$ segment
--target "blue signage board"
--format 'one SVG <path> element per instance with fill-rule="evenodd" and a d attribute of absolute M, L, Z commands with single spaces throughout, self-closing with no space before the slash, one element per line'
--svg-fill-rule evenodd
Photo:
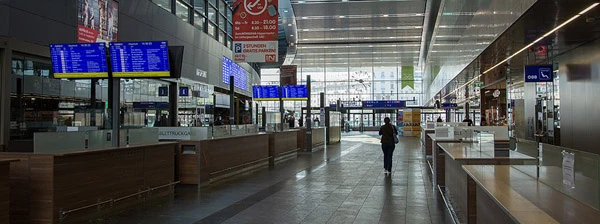
<path fill-rule="evenodd" d="M 535 66 L 525 66 L 525 72 L 524 74 L 525 82 L 552 82 L 553 80 L 553 66 L 551 65 L 537 65 Z"/>
<path fill-rule="evenodd" d="M 406 107 L 406 101 L 400 100 L 379 100 L 375 101 L 362 101 L 362 104 L 363 108 L 402 108 Z"/>
<path fill-rule="evenodd" d="M 222 82 L 229 85 L 229 79 L 230 76 L 234 76 L 234 86 L 241 89 L 246 90 L 247 88 L 247 74 L 246 70 L 230 59 L 224 56 L 222 58 Z"/>
<path fill-rule="evenodd" d="M 307 100 L 308 98 L 308 90 L 306 85 L 285 85 L 287 86 L 282 86 L 282 99 L 285 100 Z"/>
<path fill-rule="evenodd" d="M 113 77 L 126 78 L 138 78 L 142 77 L 147 78 L 153 78 L 170 77 L 168 45 L 166 41 L 160 41 L 156 42 L 113 42 L 109 43 L 109 48 L 111 60 L 111 65 L 113 73 Z"/>
<path fill-rule="evenodd" d="M 253 86 L 253 97 L 255 101 L 261 101 L 278 100 L 280 99 L 279 92 L 279 86 L 273 85 L 269 85 L 265 86 Z"/>
<path fill-rule="evenodd" d="M 455 103 L 442 103 L 441 107 L 444 108 L 456 108 L 459 106 Z"/>
<path fill-rule="evenodd" d="M 168 96 L 168 87 L 159 87 L 158 90 L 158 96 Z"/>
<path fill-rule="evenodd" d="M 83 44 L 54 44 L 50 45 L 50 51 L 52 66 L 54 74 L 54 78 L 108 78 L 108 69 L 106 53 L 106 45 L 103 43 L 87 43 Z"/>
<path fill-rule="evenodd" d="M 167 102 L 133 102 L 133 108 L 140 109 L 169 109 L 169 103 Z"/>
<path fill-rule="evenodd" d="M 179 96 L 189 96 L 189 87 L 180 87 L 179 90 Z"/>

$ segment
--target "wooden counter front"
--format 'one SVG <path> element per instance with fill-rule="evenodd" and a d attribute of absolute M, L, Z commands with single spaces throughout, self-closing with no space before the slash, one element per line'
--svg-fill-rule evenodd
<path fill-rule="evenodd" d="M 600 218 L 600 211 L 597 210 L 549 186 L 524 173 L 512 166 L 463 166 L 463 170 L 467 173 L 469 178 L 476 184 L 476 222 L 485 224 L 498 223 L 504 220 L 504 223 L 597 223 Z"/>
<path fill-rule="evenodd" d="M 299 130 L 297 129 L 293 129 L 288 131 L 269 133 L 269 156 L 275 161 L 279 160 L 289 155 L 297 155 L 297 151 L 300 149 L 297 146 L 297 138 Z"/>
<path fill-rule="evenodd" d="M 473 222 L 475 218 L 475 212 L 470 218 L 468 211 L 475 209 L 475 204 L 469 203 L 469 194 L 475 194 L 475 184 L 468 181 L 467 175 L 462 169 L 461 165 L 513 165 L 536 164 L 536 159 L 514 151 L 509 151 L 509 157 L 494 156 L 493 147 L 485 148 L 481 151 L 475 144 L 465 143 L 440 143 L 439 146 L 444 152 L 445 156 L 444 161 L 444 167 L 440 167 L 435 171 L 444 178 L 444 184 L 447 195 L 452 198 L 451 203 L 455 210 L 458 218 L 461 222 Z"/>
<path fill-rule="evenodd" d="M 173 188 L 169 186 L 174 182 L 174 157 L 175 143 L 156 143 L 156 144 L 81 151 L 65 153 L 45 154 L 23 153 L 0 153 L 0 159 L 20 159 L 21 161 L 11 163 L 10 178 L 11 194 L 10 207 L 11 223 L 58 223 L 62 216 L 64 222 L 79 221 L 111 211 L 111 206 L 126 206 L 142 202 L 149 198 L 169 195 L 173 194 Z M 140 195 L 129 196 L 152 188 L 159 188 Z M 110 202 L 99 206 L 83 207 L 106 201 Z M 80 209 L 61 216 L 61 212 L 79 209 Z"/>
<path fill-rule="evenodd" d="M 316 147 L 323 146 L 325 143 L 325 128 L 319 127 L 321 128 L 312 128 L 312 136 L 311 134 L 312 140 L 312 146 L 313 150 Z M 298 148 L 302 150 L 307 151 L 306 142 L 306 128 L 301 128 L 299 132 L 297 132 L 298 136 L 297 137 L 298 143 L 297 141 L 298 147 Z"/>
<path fill-rule="evenodd" d="M 0 223 L 10 223 L 10 217 L 9 219 L 10 209 L 10 187 L 9 183 L 10 167 L 10 162 L 18 162 L 19 160 L 4 159 L 0 161 Z"/>

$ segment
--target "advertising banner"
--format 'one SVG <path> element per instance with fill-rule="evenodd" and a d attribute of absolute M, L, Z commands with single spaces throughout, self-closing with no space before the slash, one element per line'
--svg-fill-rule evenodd
<path fill-rule="evenodd" d="M 278 58 L 278 0 L 236 0 L 233 5 L 233 30 L 234 52 L 234 60 L 237 62 L 277 62 Z"/>
<path fill-rule="evenodd" d="M 111 0 L 77 0 L 78 6 L 78 17 L 77 38 L 79 43 L 85 43 L 106 42 L 117 41 L 118 27 L 118 2 Z"/>
<path fill-rule="evenodd" d="M 280 67 L 280 82 L 282 86 L 285 85 L 297 85 L 297 66 L 295 65 L 284 65 Z"/>

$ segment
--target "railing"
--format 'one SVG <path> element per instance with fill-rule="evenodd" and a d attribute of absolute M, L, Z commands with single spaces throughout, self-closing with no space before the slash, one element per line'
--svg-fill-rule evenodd
<path fill-rule="evenodd" d="M 98 209 L 100 209 L 106 204 L 110 204 L 110 207 L 113 207 L 115 203 L 132 197 L 146 193 L 148 193 L 165 187 L 169 187 L 176 184 L 180 183 L 180 181 L 175 181 L 177 182 L 171 182 L 171 183 L 155 187 L 149 188 L 145 190 L 140 191 L 136 193 L 130 194 L 119 198 L 106 200 L 107 201 L 100 201 L 96 203 L 69 210 L 64 211 L 61 207 L 59 214 L 59 223 L 63 223 L 69 214 L 98 206 Z"/>

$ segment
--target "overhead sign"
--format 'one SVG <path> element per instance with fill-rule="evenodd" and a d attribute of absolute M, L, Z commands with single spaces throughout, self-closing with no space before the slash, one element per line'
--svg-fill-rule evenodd
<path fill-rule="evenodd" d="M 284 65 L 280 67 L 280 85 L 296 85 L 297 83 L 297 65 Z"/>
<path fill-rule="evenodd" d="M 255 101 L 261 101 L 278 100 L 280 99 L 279 90 L 279 86 L 271 85 L 267 86 L 253 86 L 253 97 Z"/>
<path fill-rule="evenodd" d="M 362 107 L 365 108 L 402 108 L 406 107 L 406 101 L 398 100 L 381 100 L 377 101 L 362 101 Z"/>
<path fill-rule="evenodd" d="M 456 108 L 459 106 L 455 103 L 442 103 L 441 107 L 444 108 Z"/>
<path fill-rule="evenodd" d="M 77 0 L 78 10 L 77 38 L 79 43 L 84 43 L 107 42 L 117 41 L 118 33 L 118 2 L 111 0 Z"/>
<path fill-rule="evenodd" d="M 142 77 L 151 78 L 170 77 L 170 69 L 169 62 L 168 45 L 166 41 L 159 41 L 157 42 L 111 42 L 109 45 L 113 77 L 126 78 L 138 78 Z"/>
<path fill-rule="evenodd" d="M 228 58 L 224 56 L 222 58 L 222 81 L 226 84 L 230 85 L 229 84 L 230 79 L 229 78 L 230 76 L 234 76 L 234 86 L 241 89 L 246 90 L 247 88 L 247 73 L 245 69 L 240 66 L 236 63 L 232 61 Z"/>
<path fill-rule="evenodd" d="M 169 102 L 133 102 L 133 108 L 140 109 L 168 109 L 169 107 Z"/>
<path fill-rule="evenodd" d="M 54 44 L 50 45 L 50 51 L 53 71 L 55 78 L 108 78 L 108 69 L 106 53 L 106 47 L 104 43 L 88 43 L 86 44 Z"/>
<path fill-rule="evenodd" d="M 551 65 L 538 65 L 534 66 L 525 66 L 525 78 L 525 82 L 552 82 L 553 80 L 553 66 Z"/>
<path fill-rule="evenodd" d="M 189 87 L 180 87 L 179 90 L 179 96 L 189 96 Z"/>
<path fill-rule="evenodd" d="M 233 19 L 233 29 L 234 57 L 235 61 L 242 62 L 277 62 L 278 50 L 278 0 L 236 0 L 231 7 L 234 8 Z"/>
<path fill-rule="evenodd" d="M 306 85 L 288 85 L 286 86 L 282 86 L 282 100 L 307 100 L 308 98 L 308 90 Z"/>

